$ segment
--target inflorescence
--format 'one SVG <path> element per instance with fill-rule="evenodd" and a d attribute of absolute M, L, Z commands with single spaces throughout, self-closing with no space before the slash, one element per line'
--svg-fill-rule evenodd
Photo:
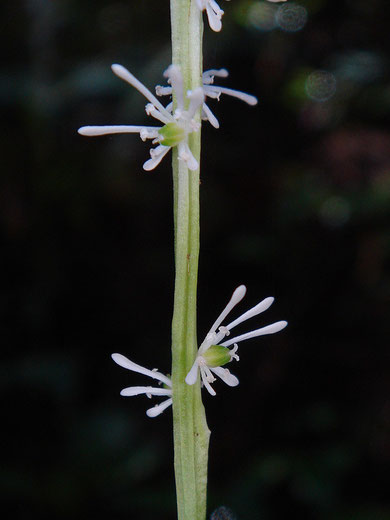
<path fill-rule="evenodd" d="M 145 108 L 146 114 L 164 124 L 160 127 L 148 126 L 120 125 L 86 126 L 81 127 L 78 131 L 81 135 L 93 137 L 97 136 L 124 133 L 138 133 L 143 141 L 151 138 L 156 147 L 149 150 L 151 158 L 144 163 L 143 168 L 147 171 L 153 170 L 161 161 L 170 149 L 177 146 L 179 159 L 185 162 L 190 170 L 196 170 L 199 166 L 188 145 L 188 135 L 200 130 L 201 125 L 196 116 L 198 109 L 202 107 L 201 116 L 203 120 L 208 120 L 215 128 L 219 128 L 219 122 L 211 110 L 205 102 L 206 97 L 219 100 L 222 94 L 237 98 L 251 105 L 257 104 L 257 97 L 235 90 L 214 85 L 214 77 L 228 77 L 227 69 L 211 70 L 205 71 L 202 76 L 202 86 L 184 94 L 183 78 L 179 67 L 171 64 L 164 73 L 169 86 L 156 86 L 156 92 L 158 96 L 175 94 L 177 106 L 173 110 L 173 100 L 165 108 L 146 86 L 141 83 L 131 72 L 121 65 L 113 64 L 111 68 L 115 74 L 138 90 L 149 102 Z M 189 105 L 185 108 L 186 100 Z"/>

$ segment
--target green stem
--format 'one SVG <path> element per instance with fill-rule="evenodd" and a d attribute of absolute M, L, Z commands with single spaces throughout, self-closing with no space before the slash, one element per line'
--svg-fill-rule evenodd
<path fill-rule="evenodd" d="M 179 520 L 204 520 L 206 515 L 206 497 L 209 432 L 206 421 L 199 380 L 192 386 L 185 384 L 185 378 L 193 363 L 198 349 L 196 330 L 196 303 L 199 249 L 199 171 L 189 171 L 185 162 L 178 160 L 178 152 L 174 148 L 173 159 L 175 243 L 175 265 L 176 269 L 173 318 L 172 325 L 172 374 L 175 468 L 176 488 Z M 184 82 L 184 91 L 192 90 L 201 84 L 202 64 L 202 36 L 203 24 L 201 14 L 195 3 L 190 0 L 171 0 L 173 64 L 180 66 Z M 194 156 L 200 164 L 200 131 L 189 135 L 189 145 Z"/>

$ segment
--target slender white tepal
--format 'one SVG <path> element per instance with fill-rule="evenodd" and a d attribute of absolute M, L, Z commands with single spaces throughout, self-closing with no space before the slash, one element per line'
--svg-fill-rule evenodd
<path fill-rule="evenodd" d="M 172 383 L 170 378 L 154 369 L 152 370 L 148 369 L 137 364 L 121 354 L 115 353 L 110 357 L 120 366 L 133 372 L 139 373 L 146 376 L 159 381 L 163 386 L 159 387 L 145 386 L 135 386 L 124 388 L 120 393 L 120 395 L 127 397 L 145 394 L 149 399 L 153 396 L 168 396 L 168 399 L 157 405 L 147 410 L 146 412 L 149 417 L 156 417 L 172 404 Z"/>

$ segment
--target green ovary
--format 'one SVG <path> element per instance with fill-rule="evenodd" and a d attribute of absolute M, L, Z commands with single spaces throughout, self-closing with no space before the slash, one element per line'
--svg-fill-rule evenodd
<path fill-rule="evenodd" d="M 226 364 L 231 361 L 230 349 L 219 345 L 212 345 L 202 356 L 206 361 L 207 365 L 212 368 L 220 367 Z"/>
<path fill-rule="evenodd" d="M 177 146 L 185 137 L 185 133 L 184 129 L 179 126 L 176 123 L 172 122 L 167 124 L 159 130 L 159 134 L 164 138 L 160 142 L 161 145 L 172 147 Z"/>

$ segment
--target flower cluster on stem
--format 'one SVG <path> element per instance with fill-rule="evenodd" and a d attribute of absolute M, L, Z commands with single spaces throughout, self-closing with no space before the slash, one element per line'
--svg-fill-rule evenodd
<path fill-rule="evenodd" d="M 244 334 L 223 341 L 225 337 L 229 336 L 232 329 L 243 322 L 265 311 L 272 305 L 274 298 L 270 297 L 266 298 L 240 316 L 236 319 L 225 326 L 221 326 L 222 322 L 231 311 L 244 297 L 246 293 L 246 287 L 242 284 L 234 291 L 232 296 L 227 305 L 214 323 L 200 346 L 194 363 L 185 380 L 187 384 L 192 385 L 197 381 L 199 371 L 204 385 L 210 394 L 214 396 L 216 393 L 211 385 L 216 379 L 213 374 L 217 375 L 220 378 L 229 386 L 237 386 L 239 382 L 236 376 L 232 375 L 228 369 L 222 367 L 234 359 L 239 360 L 237 353 L 238 347 L 238 343 L 248 339 L 264 335 L 273 334 L 280 331 L 287 326 L 287 321 L 279 321 Z M 227 348 L 233 344 L 233 349 Z"/>
<path fill-rule="evenodd" d="M 160 127 L 146 126 L 122 125 L 88 126 L 83 126 L 77 131 L 82 135 L 91 137 L 111 134 L 126 133 L 138 133 L 143 141 L 152 138 L 152 143 L 158 146 L 151 148 L 150 153 L 151 158 L 144 163 L 143 168 L 147 171 L 154 169 L 161 161 L 171 148 L 177 146 L 179 159 L 185 162 L 190 170 L 197 170 L 198 162 L 192 153 L 188 144 L 188 135 L 200 130 L 200 123 L 194 118 L 197 111 L 204 101 L 203 89 L 199 87 L 187 93 L 188 109 L 185 100 L 182 75 L 179 67 L 173 64 L 163 73 L 171 84 L 176 97 L 177 105 L 176 109 L 172 112 L 172 107 L 168 109 L 129 71 L 121 65 L 113 64 L 111 68 L 114 73 L 139 91 L 149 102 L 145 108 L 146 114 L 164 124 Z"/>

